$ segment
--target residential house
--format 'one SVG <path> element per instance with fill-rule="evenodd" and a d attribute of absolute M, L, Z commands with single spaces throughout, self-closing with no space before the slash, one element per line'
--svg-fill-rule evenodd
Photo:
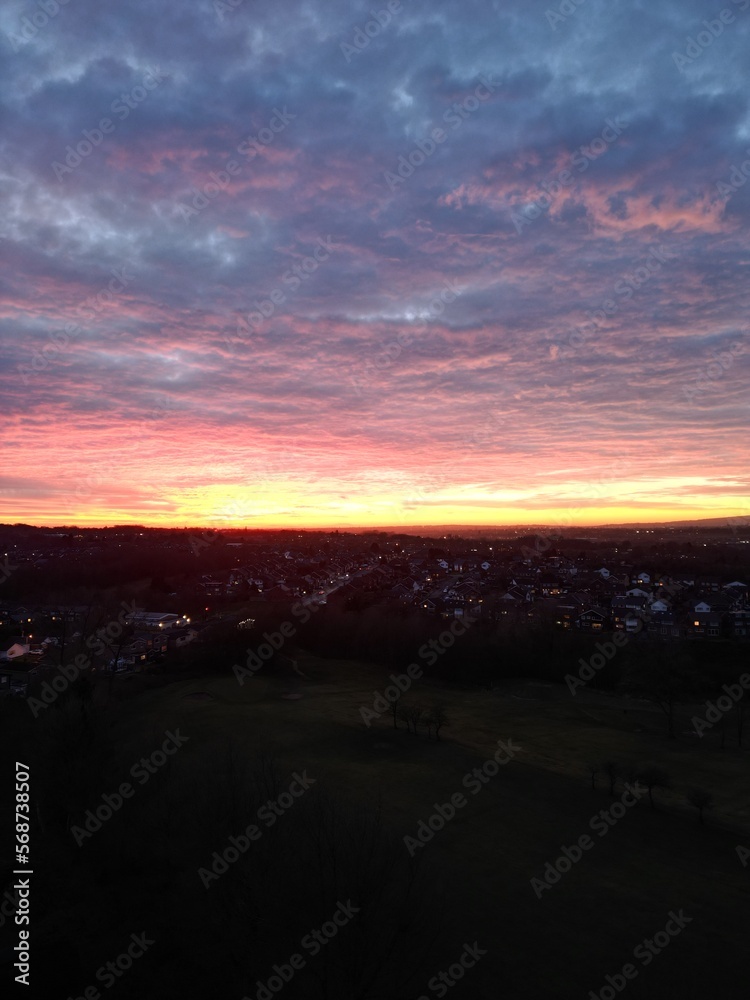
<path fill-rule="evenodd" d="M 695 607 L 701 610 L 694 610 L 687 623 L 687 636 L 690 638 L 718 638 L 722 630 L 722 618 L 721 614 L 710 610 L 702 610 L 705 606 L 703 603 Z"/>
<path fill-rule="evenodd" d="M 600 632 L 605 630 L 609 622 L 608 617 L 604 609 L 598 608 L 589 608 L 576 617 L 575 624 L 578 629 L 585 631 Z"/>
<path fill-rule="evenodd" d="M 635 611 L 642 614 L 648 606 L 648 597 L 642 593 L 633 593 L 629 592 L 626 594 L 620 594 L 612 598 L 612 612 Z"/>
<path fill-rule="evenodd" d="M 653 611 L 652 605 L 652 611 L 646 623 L 647 634 L 651 638 L 666 640 L 684 638 L 686 633 L 685 625 L 679 619 L 677 614 L 671 609 Z"/>
<path fill-rule="evenodd" d="M 738 610 L 730 613 L 729 618 L 729 634 L 734 638 L 738 638 L 742 639 L 750 637 L 750 610 Z"/>
<path fill-rule="evenodd" d="M 167 635 L 169 646 L 170 649 L 175 648 L 179 649 L 194 641 L 199 633 L 193 628 L 189 626 L 182 628 L 172 629 Z"/>
<path fill-rule="evenodd" d="M 651 596 L 650 592 L 643 589 L 639 587 L 628 589 L 625 596 L 631 597 L 643 598 L 647 602 L 650 600 Z"/>
<path fill-rule="evenodd" d="M 563 595 L 568 589 L 558 578 L 549 576 L 541 576 L 536 585 L 539 593 L 544 597 L 555 597 Z"/>

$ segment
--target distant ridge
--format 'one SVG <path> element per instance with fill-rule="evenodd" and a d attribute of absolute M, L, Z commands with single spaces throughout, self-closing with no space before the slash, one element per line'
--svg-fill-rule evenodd
<path fill-rule="evenodd" d="M 680 520 L 663 522 L 651 521 L 598 524 L 561 525 L 554 522 L 541 522 L 533 524 L 501 525 L 488 524 L 484 525 L 369 525 L 287 526 L 213 525 L 186 525 L 178 526 L 130 524 L 119 524 L 90 526 L 73 524 L 53 525 L 37 525 L 26 523 L 0 523 L 0 529 L 26 529 L 69 532 L 74 530 L 97 531 L 176 531 L 247 532 L 254 535 L 281 531 L 288 534 L 337 532 L 361 534 L 381 533 L 435 535 L 446 534 L 476 535 L 481 534 L 521 534 L 548 533 L 575 534 L 585 531 L 637 530 L 702 529 L 731 529 L 740 525 L 750 527 L 750 511 L 726 517 Z"/>

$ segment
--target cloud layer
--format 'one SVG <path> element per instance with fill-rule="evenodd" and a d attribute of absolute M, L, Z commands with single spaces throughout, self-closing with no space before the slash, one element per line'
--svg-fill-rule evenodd
<path fill-rule="evenodd" d="M 750 121 L 745 87 L 750 0 L 729 1 L 724 17 L 695 0 L 615 3 L 591 0 L 558 19 L 538 0 L 372 3 L 242 1 L 112 5 L 86 0 L 34 5 L 12 1 L 0 13 L 2 340 L 3 475 L 0 479 L 0 519 L 38 522 L 328 524 L 580 522 L 737 514 L 750 499 L 747 432 Z"/>

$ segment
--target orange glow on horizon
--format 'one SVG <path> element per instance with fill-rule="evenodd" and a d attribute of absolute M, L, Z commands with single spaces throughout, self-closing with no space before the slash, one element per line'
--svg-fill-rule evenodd
<path fill-rule="evenodd" d="M 78 514 L 61 516 L 45 515 L 18 517 L 5 514 L 0 519 L 6 523 L 24 523 L 39 527 L 70 526 L 89 528 L 135 525 L 151 528 L 168 528 L 198 530 L 315 530 L 402 528 L 459 527 L 488 529 L 521 527 L 578 528 L 613 525 L 666 524 L 671 522 L 725 519 L 729 528 L 740 520 L 750 525 L 750 500 L 743 507 L 697 506 L 672 507 L 655 505 L 641 508 L 624 505 L 588 508 L 583 511 L 563 507 L 528 510 L 517 508 L 498 508 L 495 516 L 489 516 L 486 507 L 476 511 L 469 507 L 449 507 L 405 513 L 394 506 L 391 518 L 384 509 L 379 516 L 368 517 L 352 512 L 335 516 L 325 511 L 317 515 L 307 513 L 276 515 L 272 512 L 244 517 L 224 516 L 218 519 L 214 514 L 182 516 L 172 514 L 139 516 L 131 511 L 81 510 Z"/>
<path fill-rule="evenodd" d="M 62 459 L 48 450 L 48 479 L 22 482 L 0 493 L 0 522 L 89 527 L 134 524 L 155 527 L 294 529 L 463 526 L 479 528 L 529 526 L 565 527 L 723 519 L 729 523 L 750 515 L 750 495 L 741 476 L 665 473 L 633 460 L 596 466 L 571 453 L 562 467 L 550 453 L 533 468 L 528 461 L 488 459 L 474 453 L 439 462 L 430 452 L 397 457 L 401 463 L 413 460 L 413 471 L 382 451 L 339 452 L 323 449 L 283 456 L 278 451 L 247 458 L 218 444 L 211 461 L 201 465 L 187 446 L 175 447 L 172 440 L 161 450 L 112 452 L 103 460 L 101 450 L 77 456 L 86 472 L 77 476 L 69 455 Z"/>

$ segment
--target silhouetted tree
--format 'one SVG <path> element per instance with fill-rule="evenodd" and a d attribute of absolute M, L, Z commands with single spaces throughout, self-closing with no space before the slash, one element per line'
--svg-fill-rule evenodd
<path fill-rule="evenodd" d="M 590 776 L 592 792 L 596 790 L 596 779 L 601 769 L 601 765 L 597 762 L 589 762 L 587 766 Z"/>
<path fill-rule="evenodd" d="M 602 770 L 609 780 L 609 794 L 613 796 L 616 783 L 621 774 L 621 767 L 616 761 L 610 760 L 606 760 L 602 765 Z"/>
<path fill-rule="evenodd" d="M 392 716 L 393 728 L 398 728 L 397 720 L 399 716 L 400 706 L 401 692 L 399 691 L 396 697 L 390 701 L 390 711 Z"/>
<path fill-rule="evenodd" d="M 417 736 L 418 726 L 424 714 L 423 708 L 418 704 L 414 704 L 408 707 L 408 717 L 415 735 Z"/>
<path fill-rule="evenodd" d="M 621 767 L 621 776 L 625 785 L 635 785 L 638 780 L 639 769 L 633 761 L 629 761 Z"/>
<path fill-rule="evenodd" d="M 627 669 L 624 686 L 626 690 L 652 702 L 664 713 L 667 725 L 667 736 L 672 739 L 676 738 L 674 726 L 675 710 L 678 703 L 696 692 L 700 687 L 700 678 L 690 658 L 679 651 L 656 651 L 650 656 L 639 650 L 635 659 Z"/>
<path fill-rule="evenodd" d="M 435 736 L 437 741 L 440 741 L 440 729 L 449 724 L 449 719 L 445 712 L 443 702 L 438 702 L 434 704 L 430 713 L 430 717 L 435 729 Z"/>
<path fill-rule="evenodd" d="M 699 823 L 703 824 L 703 813 L 705 809 L 710 809 L 713 804 L 714 798 L 712 794 L 702 789 L 694 788 L 687 791 L 686 800 L 698 810 Z"/>
<path fill-rule="evenodd" d="M 647 788 L 651 809 L 655 808 L 652 792 L 654 788 L 668 789 L 671 785 L 670 778 L 666 771 L 654 765 L 648 765 L 637 771 L 636 780 Z"/>

